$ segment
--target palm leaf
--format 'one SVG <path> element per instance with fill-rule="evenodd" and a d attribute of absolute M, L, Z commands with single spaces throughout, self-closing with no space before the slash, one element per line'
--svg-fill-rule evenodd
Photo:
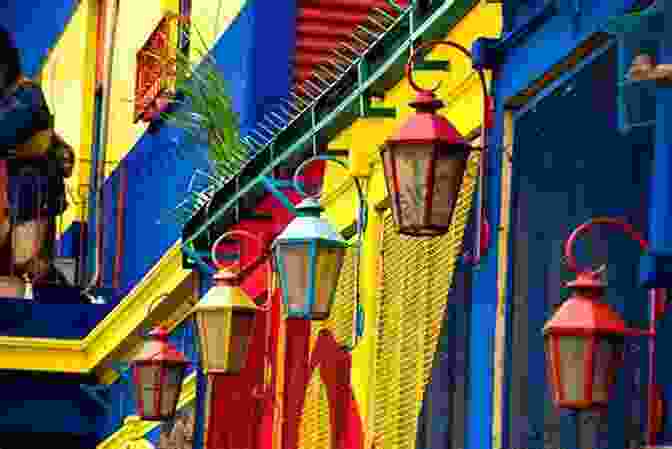
<path fill-rule="evenodd" d="M 239 116 L 234 110 L 226 81 L 217 67 L 215 59 L 205 51 L 193 47 L 193 50 L 202 59 L 197 65 L 193 62 L 189 54 L 179 48 L 176 52 L 174 63 L 175 68 L 176 90 L 184 100 L 176 100 L 177 104 L 171 111 L 162 114 L 162 118 L 172 126 L 182 129 L 196 142 L 208 144 L 209 155 L 217 172 L 226 176 L 234 176 L 246 159 L 246 150 L 240 141 Z M 206 48 L 204 39 L 194 28 L 193 33 L 198 37 L 202 48 Z"/>

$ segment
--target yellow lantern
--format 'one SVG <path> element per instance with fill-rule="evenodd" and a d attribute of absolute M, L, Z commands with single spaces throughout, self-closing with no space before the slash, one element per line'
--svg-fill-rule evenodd
<path fill-rule="evenodd" d="M 207 294 L 194 308 L 202 365 L 206 374 L 237 374 L 244 368 L 253 331 L 255 314 L 258 307 L 237 284 L 237 276 L 229 270 L 222 269 L 214 275 L 215 285 Z"/>

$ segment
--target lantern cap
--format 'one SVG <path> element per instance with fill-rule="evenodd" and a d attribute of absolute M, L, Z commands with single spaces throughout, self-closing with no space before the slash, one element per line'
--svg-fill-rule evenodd
<path fill-rule="evenodd" d="M 466 151 L 470 150 L 471 146 L 464 138 L 450 121 L 441 115 L 435 112 L 443 106 L 441 100 L 435 98 L 434 93 L 427 91 L 421 91 L 410 105 L 416 110 L 393 137 L 387 140 L 387 144 L 426 144 L 439 143 L 451 146 L 461 146 Z"/>
<path fill-rule="evenodd" d="M 245 292 L 241 287 L 229 285 L 217 285 L 208 291 L 204 298 L 197 303 L 193 308 L 192 313 L 197 313 L 203 311 L 224 310 L 228 309 L 235 310 L 246 310 L 255 311 L 259 308 L 249 296 Z"/>
<path fill-rule="evenodd" d="M 346 242 L 340 234 L 328 221 L 320 216 L 322 209 L 317 200 L 313 198 L 307 198 L 300 203 L 297 207 L 297 216 L 291 221 L 280 235 L 274 240 L 273 247 L 280 243 L 295 243 L 318 240 L 322 242 L 339 246 L 347 246 Z"/>
<path fill-rule="evenodd" d="M 133 359 L 132 363 L 164 363 L 178 365 L 187 365 L 190 363 L 180 351 L 171 343 L 168 340 L 169 333 L 164 327 L 160 326 L 151 330 L 148 335 L 150 338 L 145 344 L 139 354 Z"/>
<path fill-rule="evenodd" d="M 221 268 L 213 275 L 213 279 L 216 285 L 231 286 L 236 284 L 237 278 L 237 274 L 233 272 L 230 268 Z"/>
<path fill-rule="evenodd" d="M 619 315 L 606 303 L 578 294 L 574 294 L 561 305 L 544 327 L 543 331 L 544 335 L 584 336 L 595 335 L 624 335 L 628 332 L 625 323 Z"/>
<path fill-rule="evenodd" d="M 566 286 L 573 289 L 593 289 L 602 290 L 607 287 L 607 283 L 603 281 L 602 277 L 600 276 L 601 270 L 596 271 L 585 271 L 578 273 L 577 278 L 574 280 L 567 283 L 566 282 Z"/>

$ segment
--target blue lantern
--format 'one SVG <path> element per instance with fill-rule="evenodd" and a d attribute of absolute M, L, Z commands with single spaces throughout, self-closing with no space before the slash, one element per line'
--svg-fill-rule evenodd
<path fill-rule="evenodd" d="M 279 276 L 280 284 L 288 318 L 308 319 L 317 321 L 328 319 L 334 299 L 338 280 L 347 247 L 347 243 L 328 221 L 319 217 L 323 209 L 314 198 L 306 198 L 297 207 L 297 216 L 276 239 L 273 244 L 273 254 L 276 270 Z"/>

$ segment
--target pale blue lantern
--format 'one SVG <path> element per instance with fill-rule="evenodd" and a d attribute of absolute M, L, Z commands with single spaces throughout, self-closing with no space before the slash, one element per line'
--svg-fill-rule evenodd
<path fill-rule="evenodd" d="M 346 242 L 331 224 L 320 216 L 323 209 L 314 198 L 306 198 L 297 207 L 297 215 L 273 243 L 273 253 L 275 269 L 279 277 L 283 300 L 286 307 L 287 317 L 320 321 L 328 318 L 335 298 L 335 293 L 347 246 Z"/>

